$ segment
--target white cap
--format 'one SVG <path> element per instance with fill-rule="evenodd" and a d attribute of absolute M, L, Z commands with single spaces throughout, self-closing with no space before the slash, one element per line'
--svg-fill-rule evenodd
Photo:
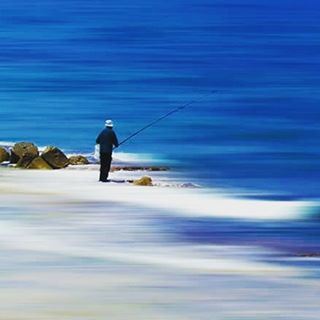
<path fill-rule="evenodd" d="M 105 126 L 108 127 L 113 127 L 113 123 L 112 120 L 106 120 L 105 122 Z"/>

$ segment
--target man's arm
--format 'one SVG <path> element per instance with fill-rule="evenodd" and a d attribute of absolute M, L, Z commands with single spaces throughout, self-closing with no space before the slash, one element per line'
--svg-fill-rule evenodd
<path fill-rule="evenodd" d="M 101 142 L 101 137 L 102 133 L 100 133 L 96 139 L 96 144 L 100 144 Z"/>
<path fill-rule="evenodd" d="M 113 134 L 114 132 L 113 137 L 113 144 L 116 149 L 119 145 L 117 137 L 114 131 Z"/>

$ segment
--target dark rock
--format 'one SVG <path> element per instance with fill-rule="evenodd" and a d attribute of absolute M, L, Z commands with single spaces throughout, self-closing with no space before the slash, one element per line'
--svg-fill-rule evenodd
<path fill-rule="evenodd" d="M 54 169 L 41 157 L 35 157 L 27 167 L 29 169 L 38 169 L 49 170 Z"/>
<path fill-rule="evenodd" d="M 69 162 L 69 161 L 65 154 L 59 149 L 55 147 L 49 146 L 43 152 L 41 156 L 52 168 L 56 169 L 60 169 L 68 166 Z"/>
<path fill-rule="evenodd" d="M 81 155 L 76 155 L 78 156 L 73 156 L 69 157 L 69 164 L 72 165 L 85 165 L 89 164 L 89 162 L 87 158 Z"/>
<path fill-rule="evenodd" d="M 10 163 L 12 164 L 16 164 L 19 160 L 20 159 L 16 154 L 12 152 L 12 151 L 11 149 L 10 159 Z"/>
<path fill-rule="evenodd" d="M 151 177 L 145 176 L 144 176 L 141 178 L 133 181 L 134 186 L 135 185 L 142 186 L 153 186 L 152 180 Z"/>
<path fill-rule="evenodd" d="M 150 166 L 145 166 L 147 167 L 141 166 L 113 166 L 112 169 L 112 171 L 122 171 L 120 170 L 127 171 L 167 171 L 170 169 L 166 167 Z"/>
<path fill-rule="evenodd" d="M 5 148 L 1 147 L 0 148 L 0 163 L 4 162 L 5 161 L 9 161 L 10 159 L 10 155 Z"/>
<path fill-rule="evenodd" d="M 21 143 L 16 143 L 13 147 L 11 151 L 11 155 L 10 160 L 11 163 L 18 163 L 18 162 L 23 156 L 27 154 L 29 155 L 33 155 L 33 158 L 37 157 L 39 154 L 39 152 L 37 146 L 32 143 L 26 142 L 19 142 Z"/>
<path fill-rule="evenodd" d="M 35 157 L 34 154 L 31 154 L 27 153 L 25 154 L 21 157 L 16 165 L 17 168 L 27 168 L 32 161 Z"/>

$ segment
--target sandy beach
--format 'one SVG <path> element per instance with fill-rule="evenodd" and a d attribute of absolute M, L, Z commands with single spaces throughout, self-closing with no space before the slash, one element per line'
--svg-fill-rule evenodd
<path fill-rule="evenodd" d="M 227 220 L 231 225 L 240 220 L 252 220 L 275 221 L 294 217 L 311 206 L 309 202 L 263 201 L 231 198 L 225 194 L 199 188 L 179 188 L 177 183 L 161 173 L 151 173 L 152 179 L 160 186 L 144 187 L 115 182 L 105 184 L 97 182 L 97 166 L 88 166 L 86 170 L 77 168 L 49 171 L 21 170 L 6 168 L 0 168 L 1 238 L 1 281 L 0 289 L 1 319 L 12 320 L 38 320 L 173 319 L 284 319 L 316 319 L 320 310 L 317 298 L 320 292 L 319 282 L 312 275 L 312 270 L 306 270 L 291 262 L 293 258 L 283 257 L 275 250 L 258 245 L 208 244 L 186 241 L 178 236 L 179 232 L 172 220 L 179 219 L 191 220 L 210 217 Z M 141 176 L 143 172 L 119 172 L 111 173 L 114 182 Z"/>

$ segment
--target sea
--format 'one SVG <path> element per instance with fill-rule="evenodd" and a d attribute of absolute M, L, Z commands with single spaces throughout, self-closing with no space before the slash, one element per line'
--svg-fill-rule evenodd
<path fill-rule="evenodd" d="M 240 190 L 272 197 L 303 199 L 318 198 L 320 189 L 319 112 L 319 95 L 320 6 L 317 1 L 267 0 L 174 0 L 170 1 L 122 0 L 54 0 L 4 1 L 0 5 L 0 140 L 5 142 L 32 141 L 40 145 L 55 145 L 68 152 L 89 154 L 93 151 L 96 137 L 103 127 L 106 119 L 112 119 L 120 141 L 166 113 L 189 102 L 193 102 L 190 106 L 174 114 L 146 130 L 121 146 L 118 152 L 146 156 L 154 162 L 161 161 L 183 172 L 189 180 L 207 186 Z"/>
<path fill-rule="evenodd" d="M 3 319 L 91 320 L 122 319 L 284 320 L 318 319 L 320 235 L 319 231 L 320 165 L 320 90 L 320 3 L 315 0 L 175 0 L 167 1 L 133 0 L 1 0 L 0 5 L 0 145 L 8 146 L 20 141 L 30 141 L 41 147 L 53 144 L 69 154 L 93 155 L 96 137 L 103 128 L 106 119 L 112 119 L 120 142 L 155 120 L 177 108 L 181 109 L 135 136 L 115 150 L 114 159 L 127 163 L 168 166 L 171 171 L 151 173 L 156 181 L 170 184 L 148 189 L 139 189 L 125 185 L 102 185 L 97 182 L 97 170 L 57 170 L 43 173 L 0 168 L 0 302 Z M 173 183 L 176 179 L 193 188 L 183 189 Z M 121 180 L 126 173 L 118 173 L 113 176 Z"/>

